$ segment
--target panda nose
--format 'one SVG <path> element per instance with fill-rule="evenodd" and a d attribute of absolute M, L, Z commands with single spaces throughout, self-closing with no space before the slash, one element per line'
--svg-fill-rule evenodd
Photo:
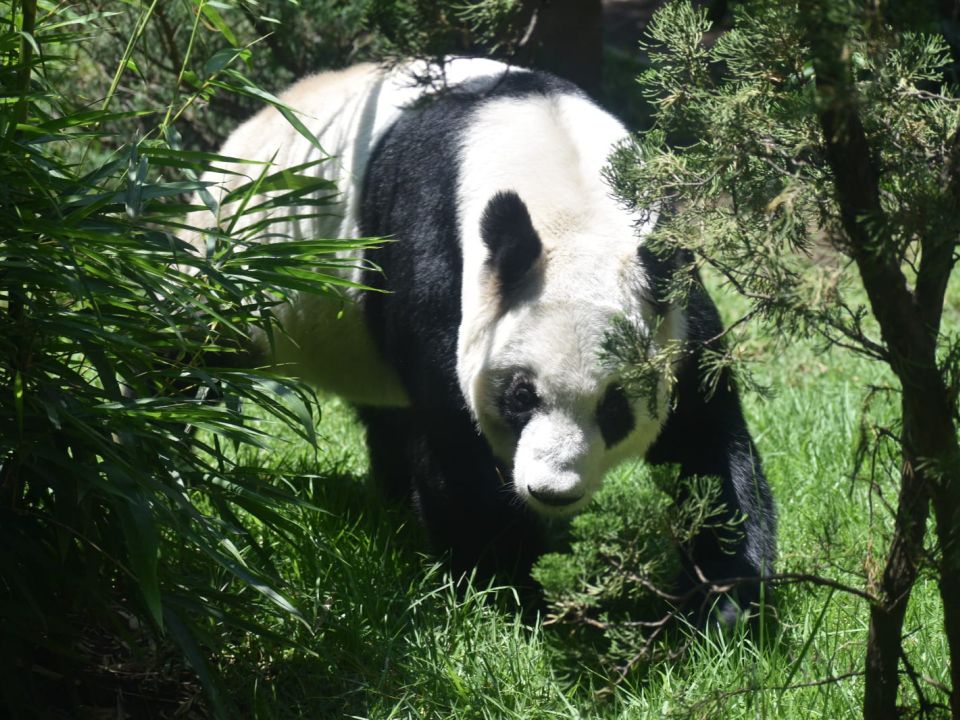
<path fill-rule="evenodd" d="M 528 484 L 527 488 L 530 495 L 538 501 L 546 505 L 554 507 L 563 507 L 575 503 L 583 497 L 583 494 L 568 494 L 543 490 L 536 490 Z"/>

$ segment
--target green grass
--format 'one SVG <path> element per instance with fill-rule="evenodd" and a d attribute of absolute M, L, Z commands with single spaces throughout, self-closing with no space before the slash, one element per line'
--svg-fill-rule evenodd
<path fill-rule="evenodd" d="M 294 602 L 305 615 L 306 624 L 277 620 L 277 633 L 299 644 L 292 649 L 273 639 L 231 635 L 218 661 L 226 677 L 226 693 L 244 718 L 600 718 L 845 718 L 859 715 L 868 613 L 866 602 L 844 593 L 805 585 L 784 586 L 779 594 L 780 631 L 762 647 L 748 639 L 715 635 L 698 638 L 680 659 L 653 665 L 610 689 L 594 667 L 579 667 L 560 651 L 555 630 L 524 620 L 510 589 L 473 589 L 458 596 L 441 566 L 422 552 L 424 542 L 414 517 L 382 506 L 365 484 L 367 465 L 362 433 L 347 406 L 332 398 L 323 402 L 321 451 L 317 456 L 290 437 L 278 437 L 273 450 L 248 457 L 251 466 L 283 467 L 300 497 L 317 507 L 281 508 L 308 540 L 265 540 L 267 551 L 291 583 Z M 825 354 L 811 342 L 796 342 L 770 352 L 758 375 L 776 391 L 771 398 L 745 397 L 746 411 L 780 509 L 780 570 L 816 572 L 862 588 L 867 571 L 876 572 L 884 556 L 890 516 L 864 478 L 851 479 L 866 388 L 891 382 L 883 368 L 838 351 Z M 935 581 L 926 576 L 914 591 L 905 625 L 909 660 L 920 674 L 946 685 L 948 681 L 947 651 Z M 884 498 L 895 499 L 894 465 L 888 460 L 878 481 Z M 889 400 L 873 405 L 875 419 L 892 418 Z M 954 291 L 947 318 L 956 327 L 960 294 Z M 929 684 L 923 689 L 931 701 L 946 702 L 944 695 Z M 915 691 L 904 681 L 902 700 L 915 705 Z M 722 304 L 729 316 L 739 303 L 727 298 Z"/>

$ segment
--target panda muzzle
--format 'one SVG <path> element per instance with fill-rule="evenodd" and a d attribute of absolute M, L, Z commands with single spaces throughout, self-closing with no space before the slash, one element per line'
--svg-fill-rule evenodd
<path fill-rule="evenodd" d="M 547 490 L 535 490 L 533 487 L 528 485 L 527 490 L 531 497 L 543 504 L 548 506 L 557 508 L 564 507 L 574 504 L 584 497 L 584 493 L 566 493 Z"/>

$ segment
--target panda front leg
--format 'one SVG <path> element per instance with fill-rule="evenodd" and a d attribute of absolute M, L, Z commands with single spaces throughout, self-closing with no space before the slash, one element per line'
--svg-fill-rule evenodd
<path fill-rule="evenodd" d="M 657 440 L 647 454 L 647 461 L 654 464 L 671 463 L 680 465 L 681 477 L 718 476 L 721 481 L 718 503 L 722 508 L 721 527 L 703 529 L 686 550 L 686 573 L 680 584 L 688 589 L 709 581 L 722 586 L 727 579 L 736 579 L 728 593 L 717 602 L 715 609 L 721 623 L 728 626 L 760 603 L 763 585 L 760 579 L 772 573 L 776 554 L 776 520 L 773 502 L 758 453 L 747 428 L 734 378 L 728 370 L 723 371 L 712 393 L 705 389 L 700 368 L 704 348 L 714 344 L 722 328 L 715 306 L 701 289 L 689 303 L 690 342 L 695 351 L 685 359 L 678 373 L 673 409 Z M 701 622 L 706 620 L 705 611 L 713 598 L 705 593 L 694 600 Z"/>
<path fill-rule="evenodd" d="M 530 571 L 534 562 L 544 549 L 540 522 L 517 497 L 509 480 L 509 473 L 499 467 L 486 441 L 478 432 L 471 418 L 465 413 L 420 420 L 418 425 L 422 434 L 418 444 L 419 452 L 413 475 L 413 502 L 435 551 L 449 553 L 451 570 L 456 577 L 474 570 L 479 581 L 486 582 L 494 578 L 509 582 L 522 590 L 533 588 Z"/>

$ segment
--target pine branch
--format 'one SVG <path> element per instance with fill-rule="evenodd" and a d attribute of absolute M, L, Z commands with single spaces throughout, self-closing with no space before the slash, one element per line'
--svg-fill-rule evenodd
<path fill-rule="evenodd" d="M 903 387 L 903 468 L 894 535 L 881 581 L 883 603 L 872 607 L 866 664 L 865 719 L 889 717 L 896 704 L 898 665 L 902 656 L 902 624 L 909 596 L 915 581 L 931 496 L 937 511 L 937 531 L 945 551 L 939 587 L 946 608 L 945 623 L 951 649 L 951 673 L 956 685 L 951 701 L 956 717 L 960 715 L 960 618 L 949 609 L 960 595 L 960 584 L 954 579 L 960 567 L 955 519 L 960 503 L 960 482 L 928 471 L 927 462 L 954 464 L 958 455 L 956 430 L 944 380 L 936 361 L 937 334 L 953 249 L 951 243 L 927 231 L 921 239 L 921 255 L 916 294 L 910 292 L 900 265 L 901 254 L 886 240 L 887 224 L 880 202 L 880 182 L 857 106 L 858 101 L 846 40 L 846 29 L 827 0 L 820 0 L 804 6 L 804 27 L 813 55 L 816 86 L 820 103 L 818 114 L 847 242 L 846 252 L 855 260 L 884 340 L 890 351 L 890 364 Z"/>

